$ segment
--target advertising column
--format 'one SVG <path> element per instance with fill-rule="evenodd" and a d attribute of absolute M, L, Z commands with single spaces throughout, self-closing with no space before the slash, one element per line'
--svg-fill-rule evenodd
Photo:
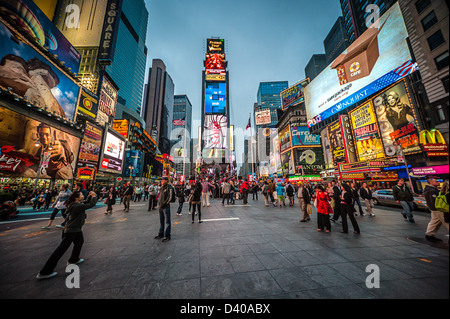
<path fill-rule="evenodd" d="M 103 148 L 103 152 L 100 170 L 104 172 L 118 175 L 122 175 L 125 149 L 126 140 L 123 136 L 116 132 L 112 129 L 108 128 L 106 134 L 105 140 Z"/>

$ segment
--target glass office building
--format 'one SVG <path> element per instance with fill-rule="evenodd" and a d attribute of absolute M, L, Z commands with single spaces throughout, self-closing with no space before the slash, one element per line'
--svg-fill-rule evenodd
<path fill-rule="evenodd" d="M 278 120 L 278 115 L 277 110 L 281 110 L 281 100 L 280 93 L 284 90 L 288 88 L 289 86 L 287 81 L 279 81 L 275 82 L 264 82 L 260 83 L 259 88 L 257 94 L 257 109 L 271 109 L 271 123 L 266 126 L 273 127 L 277 124 Z"/>
<path fill-rule="evenodd" d="M 148 20 L 149 13 L 146 9 L 144 0 L 124 0 L 123 2 L 120 22 L 113 63 L 105 68 L 119 88 L 119 96 L 116 114 L 116 118 L 129 118 L 129 115 L 143 123 L 141 116 L 142 99 L 143 95 L 147 56 L 146 39 Z"/>

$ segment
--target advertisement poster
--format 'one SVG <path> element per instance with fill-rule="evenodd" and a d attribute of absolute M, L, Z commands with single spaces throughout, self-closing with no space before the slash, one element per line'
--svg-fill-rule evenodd
<path fill-rule="evenodd" d="M 100 169 L 107 172 L 116 173 L 122 173 L 122 166 L 124 158 L 125 144 L 125 138 L 111 129 L 108 129 L 104 145 L 103 152 L 103 156 L 101 165 Z"/>
<path fill-rule="evenodd" d="M 271 113 L 270 109 L 265 109 L 267 110 L 263 110 L 255 112 L 255 119 L 256 125 L 263 125 L 270 124 L 271 122 Z"/>
<path fill-rule="evenodd" d="M 88 90 L 86 88 L 82 87 L 79 101 L 78 102 L 78 112 L 89 117 L 91 120 L 95 120 L 97 116 L 98 108 L 98 102 L 99 100 L 97 96 Z"/>
<path fill-rule="evenodd" d="M 288 109 L 289 107 L 303 102 L 304 101 L 303 88 L 303 81 L 292 86 L 285 90 L 280 93 L 282 110 L 284 111 Z"/>
<path fill-rule="evenodd" d="M 295 171 L 292 159 L 292 152 L 291 150 L 281 154 L 280 159 L 281 157 L 281 171 L 283 175 L 293 174 L 296 172 Z"/>
<path fill-rule="evenodd" d="M 50 54 L 56 55 L 59 61 L 63 62 L 66 67 L 77 76 L 80 67 L 81 55 L 58 29 L 53 23 L 39 8 L 32 0 L 15 0 L 13 1 L 0 1 L 0 15 L 4 17 L 13 27 L 21 28 L 33 37 L 38 45 L 48 50 Z M 0 43 L 4 44 L 3 39 Z"/>
<path fill-rule="evenodd" d="M 204 124 L 203 133 L 203 149 L 227 149 L 227 133 L 228 129 L 227 124 L 227 117 L 223 115 L 206 115 Z"/>
<path fill-rule="evenodd" d="M 280 148 L 280 152 L 282 153 L 292 147 L 291 142 L 291 137 L 290 128 L 290 124 L 289 126 L 282 130 L 279 134 Z"/>
<path fill-rule="evenodd" d="M 304 149 L 293 149 L 295 168 L 295 173 L 305 175 L 317 175 L 325 169 L 325 162 L 321 146 L 316 148 Z"/>
<path fill-rule="evenodd" d="M 80 139 L 76 137 L 44 123 L 39 122 L 26 116 L 0 106 L 0 176 L 17 177 L 24 177 L 35 178 L 39 169 L 39 177 L 43 179 L 50 179 L 71 180 L 75 177 L 73 174 L 77 160 L 78 151 L 80 144 Z"/>
<path fill-rule="evenodd" d="M 377 120 L 371 100 L 363 105 L 354 110 L 349 113 L 355 140 L 358 157 L 358 161 L 370 160 L 385 157 L 382 141 L 379 133 Z"/>
<path fill-rule="evenodd" d="M 114 120 L 112 126 L 113 129 L 118 133 L 125 137 L 125 138 L 128 137 L 129 125 L 129 121 L 125 119 L 126 120 Z"/>
<path fill-rule="evenodd" d="M 400 144 L 405 154 L 421 151 L 419 139 L 418 125 L 416 119 L 414 108 L 410 99 L 407 93 L 405 82 L 401 82 L 385 91 L 373 99 L 373 103 L 377 117 L 386 156 L 398 156 L 394 142 Z"/>
<path fill-rule="evenodd" d="M 294 147 L 299 146 L 320 145 L 321 145 L 320 135 L 316 135 L 310 134 L 309 128 L 306 126 L 291 126 L 291 134 L 292 146 Z"/>
<path fill-rule="evenodd" d="M 337 166 L 337 164 L 342 163 L 346 163 L 346 158 L 344 141 L 339 120 L 337 120 L 328 126 L 327 129 L 331 152 L 333 162 L 333 166 Z"/>
<path fill-rule="evenodd" d="M 78 99 L 80 88 L 76 83 L 63 73 L 38 52 L 31 47 L 15 38 L 8 28 L 0 22 L 0 86 L 6 89 L 10 87 L 12 92 L 32 102 L 48 112 L 56 114 L 63 118 L 71 121 L 75 119 Z"/>
<path fill-rule="evenodd" d="M 207 53 L 225 53 L 225 50 L 224 39 L 207 39 Z"/>
<path fill-rule="evenodd" d="M 205 90 L 205 114 L 225 114 L 226 112 L 226 82 L 213 82 L 211 83 L 207 82 Z"/>
<path fill-rule="evenodd" d="M 310 127 L 353 105 L 398 81 L 416 70 L 416 66 L 411 60 L 411 56 L 407 41 L 408 35 L 398 3 L 394 3 L 391 8 L 387 11 L 366 31 L 359 37 L 339 56 L 316 77 L 309 85 L 304 88 L 305 101 L 308 123 Z"/>
<path fill-rule="evenodd" d="M 129 177 L 139 177 L 142 169 L 142 164 L 143 152 L 138 150 L 130 150 L 126 152 L 126 156 L 124 170 L 124 176 Z"/>
<path fill-rule="evenodd" d="M 85 134 L 81 142 L 80 151 L 78 161 L 78 166 L 85 166 L 87 165 L 91 167 L 97 168 L 100 159 L 101 151 L 101 146 L 103 138 L 103 129 L 88 122 L 86 122 Z"/>
<path fill-rule="evenodd" d="M 115 114 L 118 96 L 118 88 L 114 85 L 113 85 L 112 81 L 106 73 L 103 73 L 101 83 L 99 86 L 99 102 L 97 120 L 102 126 L 109 122 L 110 117 L 113 118 Z"/>

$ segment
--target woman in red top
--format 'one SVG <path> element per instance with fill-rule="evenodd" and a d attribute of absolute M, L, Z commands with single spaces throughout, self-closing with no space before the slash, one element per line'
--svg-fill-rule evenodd
<path fill-rule="evenodd" d="M 325 227 L 327 233 L 331 231 L 331 224 L 329 218 L 329 216 L 333 214 L 333 210 L 329 203 L 331 200 L 328 194 L 324 189 L 322 185 L 317 185 L 316 188 L 315 201 L 317 209 L 318 215 L 318 227 L 317 231 L 322 231 Z"/>

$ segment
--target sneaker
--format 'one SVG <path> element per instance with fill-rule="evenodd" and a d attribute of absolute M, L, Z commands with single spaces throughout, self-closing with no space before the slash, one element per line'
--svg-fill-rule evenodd
<path fill-rule="evenodd" d="M 40 228 L 42 228 L 43 229 L 48 230 L 51 228 L 47 226 L 44 226 Z"/>
<path fill-rule="evenodd" d="M 65 227 L 61 225 L 56 225 L 57 228 L 61 228 L 61 229 Z"/>
<path fill-rule="evenodd" d="M 371 217 L 375 217 L 375 214 L 371 213 L 373 214 L 370 214 Z"/>
<path fill-rule="evenodd" d="M 159 236 L 154 237 L 154 239 L 160 239 L 165 237 L 161 236 L 157 235 Z"/>
<path fill-rule="evenodd" d="M 161 241 L 164 242 L 170 241 L 170 238 L 165 238 Z"/>
<path fill-rule="evenodd" d="M 86 260 L 82 259 L 80 259 L 75 263 L 70 263 L 68 260 L 67 265 L 76 264 L 77 265 L 82 263 Z"/>
<path fill-rule="evenodd" d="M 406 221 L 407 219 L 407 218 L 406 214 L 402 214 L 403 217 Z"/>
<path fill-rule="evenodd" d="M 409 222 L 411 223 L 415 223 L 415 220 L 414 219 L 410 219 Z"/>
<path fill-rule="evenodd" d="M 37 274 L 36 279 L 40 280 L 45 279 L 49 279 L 54 277 L 57 276 L 57 272 L 53 272 L 52 274 L 46 275 L 41 275 L 39 272 L 38 275 Z"/>
<path fill-rule="evenodd" d="M 433 236 L 425 235 L 425 238 L 430 241 L 433 242 L 441 242 L 442 240 Z"/>

